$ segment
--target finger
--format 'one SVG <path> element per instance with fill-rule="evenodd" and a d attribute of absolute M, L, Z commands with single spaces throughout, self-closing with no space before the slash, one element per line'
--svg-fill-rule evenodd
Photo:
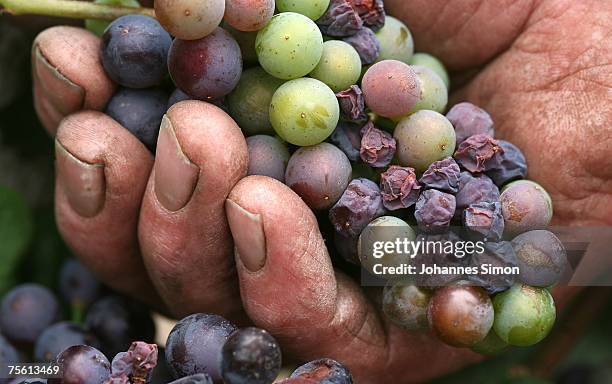
<path fill-rule="evenodd" d="M 225 112 L 213 105 L 199 101 L 185 101 L 174 105 L 163 119 L 159 136 L 154 168 L 150 178 L 143 204 L 139 228 L 139 235 L 146 265 L 162 297 L 175 315 L 182 316 L 190 313 L 214 310 L 234 320 L 241 311 L 232 252 L 232 243 L 223 207 L 224 202 L 231 189 L 238 180 L 246 175 L 248 157 L 246 143 L 239 127 Z"/>
<path fill-rule="evenodd" d="M 401 382 L 424 380 L 459 367 L 467 362 L 479 360 L 473 353 L 442 345 L 427 334 L 418 334 L 402 331 L 394 327 L 387 328 L 379 316 L 375 306 L 367 300 L 356 283 L 340 273 L 335 274 L 314 215 L 301 199 L 286 186 L 270 178 L 253 175 L 240 181 L 232 191 L 226 203 L 226 210 L 236 248 L 236 260 L 243 303 L 250 318 L 259 326 L 269 330 L 278 338 L 290 354 L 304 361 L 325 355 L 347 364 L 359 383 Z M 419 369 L 406 369 L 409 362 Z"/>
<path fill-rule="evenodd" d="M 532 0 L 459 0 L 455 1 L 439 0 L 385 0 L 385 6 L 388 12 L 406 23 L 415 39 L 415 47 L 417 51 L 428 52 L 438 57 L 452 70 L 456 71 L 481 66 L 509 47 L 524 27 L 536 3 Z"/>
<path fill-rule="evenodd" d="M 82 109 L 102 110 L 112 95 L 115 86 L 105 73 L 99 58 L 100 38 L 81 28 L 60 26 L 47 29 L 37 36 L 32 47 L 32 69 L 35 86 L 35 102 L 38 106 L 37 110 L 42 112 L 41 119 L 49 133 L 54 134 L 57 127 L 57 114 L 64 116 Z"/>
<path fill-rule="evenodd" d="M 99 112 L 85 111 L 71 115 L 63 120 L 58 129 L 56 140 L 56 213 L 59 229 L 71 250 L 85 262 L 101 280 L 116 290 L 155 302 L 155 295 L 140 256 L 137 239 L 137 223 L 142 197 L 154 159 L 145 146 L 114 120 Z"/>

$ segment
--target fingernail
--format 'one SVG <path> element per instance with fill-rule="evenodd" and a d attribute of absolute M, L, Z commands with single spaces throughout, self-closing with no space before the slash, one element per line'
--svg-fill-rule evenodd
<path fill-rule="evenodd" d="M 164 208 L 170 211 L 177 211 L 184 207 L 190 200 L 198 180 L 199 174 L 199 167 L 192 163 L 183 152 L 174 131 L 172 124 L 167 116 L 163 116 L 156 150 L 155 171 L 155 192 L 158 200 Z"/>
<path fill-rule="evenodd" d="M 85 94 L 84 89 L 64 76 L 59 69 L 53 66 L 45 57 L 39 47 L 35 47 L 35 62 L 34 67 L 35 75 L 46 96 L 59 112 L 65 116 L 81 109 L 83 105 Z"/>
<path fill-rule="evenodd" d="M 266 243 L 261 215 L 252 213 L 242 207 L 230 199 L 226 199 L 226 213 L 239 258 L 248 270 L 255 272 L 259 270 L 265 265 L 266 257 Z"/>
<path fill-rule="evenodd" d="M 57 174 L 66 195 L 69 203 L 73 210 L 83 217 L 92 217 L 98 214 L 104 205 L 106 188 L 103 164 L 90 164 L 82 161 L 67 151 L 65 147 L 57 140 L 55 142 Z"/>

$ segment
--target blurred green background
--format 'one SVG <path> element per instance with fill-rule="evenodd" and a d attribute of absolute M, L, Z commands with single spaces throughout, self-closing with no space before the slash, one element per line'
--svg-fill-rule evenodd
<path fill-rule="evenodd" d="M 37 32 L 47 21 L 43 19 L 32 18 L 16 20 L 0 15 L 0 295 L 17 282 L 34 281 L 56 290 L 58 272 L 61 262 L 70 255 L 56 228 L 53 209 L 53 142 L 38 122 L 33 107 L 29 61 L 30 45 Z M 612 308 L 607 289 L 589 289 L 583 293 L 573 309 L 561 315 L 553 333 L 543 344 L 530 348 L 514 349 L 479 364 L 434 382 L 438 384 L 473 383 L 532 383 L 587 384 L 612 383 Z"/>

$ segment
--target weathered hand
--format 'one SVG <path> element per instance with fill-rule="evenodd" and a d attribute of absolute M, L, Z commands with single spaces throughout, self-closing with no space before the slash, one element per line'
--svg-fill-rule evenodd
<path fill-rule="evenodd" d="M 105 76 L 98 61 L 97 40 L 79 29 L 55 28 L 44 32 L 33 49 L 37 111 L 48 130 L 54 134 L 62 116 L 67 116 L 56 131 L 57 167 L 56 209 L 59 228 L 72 250 L 112 287 L 155 303 L 163 303 L 176 317 L 198 311 L 219 313 L 240 322 L 245 318 L 273 333 L 283 344 L 285 353 L 301 360 L 329 355 L 349 365 L 358 383 L 405 382 L 421 381 L 444 374 L 481 358 L 471 352 L 446 346 L 424 333 L 408 333 L 388 323 L 355 282 L 333 269 L 313 213 L 289 188 L 269 178 L 246 176 L 247 148 L 238 127 L 228 116 L 210 105 L 193 101 L 171 111 L 162 127 L 156 157 L 113 120 L 99 112 L 77 110 L 101 110 L 115 88 Z M 388 10 L 408 23 L 417 40 L 417 49 L 438 55 L 453 71 L 470 71 L 477 75 L 454 96 L 481 105 L 493 115 L 499 136 L 513 141 L 526 152 L 531 176 L 553 194 L 557 223 L 578 224 L 611 223 L 612 174 L 610 89 L 612 52 L 605 40 L 612 26 L 612 6 L 596 1 L 501 1 L 386 0 Z"/>

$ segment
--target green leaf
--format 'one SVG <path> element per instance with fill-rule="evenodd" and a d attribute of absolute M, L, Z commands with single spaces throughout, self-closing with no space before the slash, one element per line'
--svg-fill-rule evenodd
<path fill-rule="evenodd" d="M 32 237 L 33 227 L 32 215 L 30 210 L 22 196 L 13 190 L 0 186 L 0 294 L 5 292 L 15 281 L 15 275 L 20 259 L 27 249 L 30 243 Z"/>

